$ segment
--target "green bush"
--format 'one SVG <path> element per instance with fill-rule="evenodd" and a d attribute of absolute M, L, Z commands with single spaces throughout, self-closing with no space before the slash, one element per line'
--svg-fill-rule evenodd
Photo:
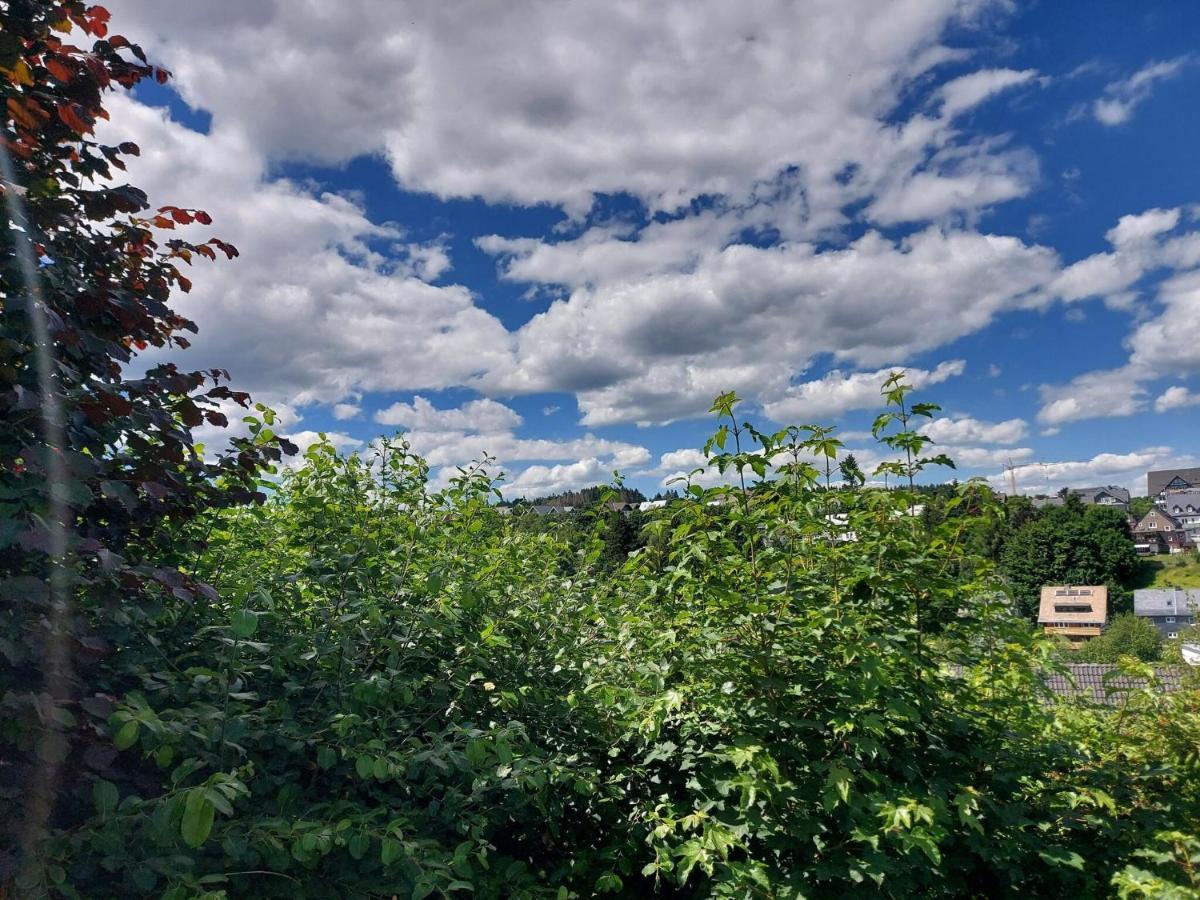
<path fill-rule="evenodd" d="M 328 443 L 315 444 L 264 505 L 219 512 L 190 525 L 208 537 L 192 574 L 219 586 L 220 596 L 185 602 L 165 592 L 153 606 L 86 609 L 98 634 L 123 649 L 105 662 L 82 709 L 104 755 L 87 795 L 71 799 L 81 820 L 52 840 L 45 893 L 71 897 L 511 897 L 619 895 L 802 897 L 848 892 L 889 896 L 1104 895 L 1145 873 L 1170 885 L 1187 881 L 1182 862 L 1137 868 L 1163 830 L 1194 829 L 1198 790 L 1184 780 L 1199 732 L 1196 694 L 1170 701 L 1148 691 L 1128 703 L 1124 717 L 1054 706 L 1042 680 L 1055 651 L 1015 614 L 987 566 L 963 550 L 966 522 L 953 518 L 932 529 L 912 512 L 914 493 L 827 486 L 837 442 L 823 429 L 788 429 L 767 436 L 737 422 L 731 397 L 711 456 L 737 487 L 686 487 L 685 496 L 648 522 L 648 544 L 612 570 L 603 511 L 576 524 L 594 535 L 579 546 L 496 515 L 485 465 L 464 472 L 446 492 L 426 493 L 426 466 L 399 441 L 380 441 L 369 456 L 340 457 Z M 902 390 L 879 428 L 900 460 L 886 465 L 904 483 L 929 463 Z M 950 504 L 994 516 L 990 491 L 967 483 Z M 1181 704 L 1174 735 L 1146 735 L 1168 701 Z"/>
<path fill-rule="evenodd" d="M 1147 620 L 1131 614 L 1123 614 L 1114 617 L 1101 635 L 1090 640 L 1078 650 L 1076 657 L 1080 662 L 1101 663 L 1117 663 L 1122 656 L 1131 656 L 1143 662 L 1157 661 L 1161 656 L 1162 638 L 1157 628 Z"/>

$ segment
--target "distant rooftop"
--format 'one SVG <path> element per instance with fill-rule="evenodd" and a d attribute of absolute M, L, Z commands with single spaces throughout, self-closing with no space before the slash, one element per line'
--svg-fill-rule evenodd
<path fill-rule="evenodd" d="M 1200 589 L 1167 588 L 1163 589 L 1152 588 L 1134 590 L 1134 613 L 1140 616 L 1155 616 L 1181 614 L 1195 614 L 1200 611 Z"/>
<path fill-rule="evenodd" d="M 1046 585 L 1041 591 L 1038 622 L 1042 624 L 1080 624 L 1103 625 L 1107 620 L 1107 587 L 1103 585 L 1080 586 L 1064 585 Z"/>
<path fill-rule="evenodd" d="M 1105 705 L 1116 705 L 1121 702 L 1121 693 L 1146 687 L 1146 680 L 1115 673 L 1119 668 L 1111 664 L 1069 664 L 1066 674 L 1052 673 L 1046 677 L 1047 686 L 1057 695 L 1070 699 L 1078 699 Z M 1173 692 L 1180 689 L 1187 668 L 1180 666 L 1164 666 L 1153 669 L 1158 680 L 1157 689 L 1163 692 Z"/>

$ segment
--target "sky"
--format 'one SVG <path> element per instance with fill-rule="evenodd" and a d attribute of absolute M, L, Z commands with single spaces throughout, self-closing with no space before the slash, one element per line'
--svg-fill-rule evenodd
<path fill-rule="evenodd" d="M 189 273 L 196 287 L 176 303 L 201 329 L 181 364 L 229 369 L 235 383 L 278 410 L 282 428 L 306 445 L 322 432 L 347 452 L 400 430 L 430 462 L 435 486 L 483 455 L 494 457 L 508 496 L 538 496 L 622 478 L 650 495 L 700 466 L 714 396 L 732 389 L 743 399 L 740 416 L 762 427 L 829 423 L 866 469 L 884 457 L 868 435 L 886 375 L 901 368 L 918 396 L 944 409 L 927 433 L 959 468 L 933 478 L 981 476 L 1030 494 L 1108 483 L 1145 493 L 1145 471 L 1200 461 L 1200 168 L 1197 164 L 1200 4 L 959 0 L 726 0 L 444 2 L 209 0 L 205 3 L 111 0 L 112 24 L 175 76 L 112 99 L 102 138 L 139 143 L 128 177 L 158 204 L 204 208 L 241 257 Z"/>

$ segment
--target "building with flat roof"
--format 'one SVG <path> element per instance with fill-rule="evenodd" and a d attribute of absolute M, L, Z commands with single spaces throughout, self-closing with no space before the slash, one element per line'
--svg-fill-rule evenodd
<path fill-rule="evenodd" d="M 1041 589 L 1038 622 L 1047 634 L 1059 634 L 1066 638 L 1073 649 L 1077 649 L 1092 638 L 1101 634 L 1107 622 L 1107 586 L 1095 586 L 1048 585 Z"/>

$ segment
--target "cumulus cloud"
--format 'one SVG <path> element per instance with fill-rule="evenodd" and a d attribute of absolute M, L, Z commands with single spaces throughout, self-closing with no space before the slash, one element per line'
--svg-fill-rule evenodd
<path fill-rule="evenodd" d="M 411 403 L 398 402 L 377 412 L 374 417 L 375 421 L 382 424 L 399 426 L 418 431 L 459 431 L 465 433 L 488 433 L 512 430 L 522 424 L 522 417 L 508 406 L 487 398 L 472 400 L 459 407 L 443 409 L 435 408 L 427 398 L 417 395 Z"/>
<path fill-rule="evenodd" d="M 614 469 L 599 459 L 592 457 L 571 463 L 548 466 L 544 465 L 532 465 L 522 471 L 502 488 L 504 496 L 512 498 L 544 496 L 612 482 Z"/>
<path fill-rule="evenodd" d="M 1160 305 L 1157 312 L 1143 316 L 1126 341 L 1130 351 L 1128 362 L 1119 368 L 1085 373 L 1062 385 L 1044 385 L 1040 388 L 1044 403 L 1037 420 L 1053 428 L 1080 419 L 1129 415 L 1144 410 L 1150 383 L 1159 379 L 1200 373 L 1200 272 L 1193 268 L 1200 264 L 1200 234 L 1194 231 L 1171 234 L 1180 220 L 1179 210 L 1153 210 L 1139 216 L 1125 216 L 1108 234 L 1115 247 L 1114 252 L 1100 255 L 1111 261 L 1113 271 L 1126 267 L 1125 273 L 1105 286 L 1109 289 L 1132 284 L 1151 268 L 1186 269 L 1158 283 L 1156 295 Z M 1177 394 L 1165 401 L 1168 405 L 1178 398 Z"/>
<path fill-rule="evenodd" d="M 489 373 L 484 382 L 491 391 L 516 393 L 556 389 L 574 390 L 586 425 L 622 421 L 664 421 L 702 413 L 718 391 L 732 388 L 767 400 L 787 395 L 790 379 L 820 353 L 858 365 L 890 363 L 939 346 L 983 328 L 1004 311 L 1045 304 L 1041 290 L 1059 269 L 1055 253 L 1010 237 L 928 229 L 896 241 L 871 231 L 845 248 L 822 252 L 805 242 L 762 248 L 739 244 L 708 252 L 688 269 L 577 288 L 517 331 L 515 361 L 511 371 Z"/>
<path fill-rule="evenodd" d="M 1092 115 L 1102 124 L 1110 127 L 1123 124 L 1131 119 L 1137 107 L 1149 97 L 1157 83 L 1175 77 L 1189 61 L 1187 56 L 1169 60 L 1150 63 L 1127 78 L 1112 82 L 1106 86 L 1103 96 L 1095 100 L 1092 105 Z"/>
<path fill-rule="evenodd" d="M 109 101 L 113 121 L 101 130 L 107 140 L 133 140 L 143 148 L 142 156 L 130 160 L 130 180 L 146 189 L 154 206 L 166 203 L 207 209 L 215 221 L 211 231 L 239 246 L 239 259 L 205 266 L 194 274 L 194 291 L 176 298 L 175 307 L 200 325 L 184 363 L 197 367 L 227 367 L 238 385 L 272 401 L 279 399 L 297 405 L 338 402 L 366 391 L 449 387 L 464 383 L 508 357 L 509 334 L 498 319 L 476 306 L 471 292 L 462 286 L 435 287 L 408 273 L 392 271 L 388 261 L 370 250 L 370 241 L 398 236 L 394 229 L 372 223 L 353 200 L 282 179 L 269 179 L 267 161 L 234 132 L 200 134 L 171 121 L 164 112 L 119 96 Z M 188 238 L 204 240 L 206 229 L 191 225 Z"/>
<path fill-rule="evenodd" d="M 1138 373 L 1127 366 L 1115 369 L 1089 372 L 1076 377 L 1064 385 L 1043 385 L 1040 389 L 1043 404 L 1037 416 L 1039 422 L 1051 428 L 1057 428 L 1066 423 L 1087 418 L 1129 416 L 1144 409 L 1146 392 L 1138 380 Z"/>
<path fill-rule="evenodd" d="M 1019 493 L 1030 494 L 1052 493 L 1064 486 L 1080 486 L 1112 484 L 1125 487 L 1134 493 L 1144 493 L 1146 471 L 1195 464 L 1194 457 L 1178 453 L 1167 446 L 1153 446 L 1124 453 L 1101 453 L 1085 460 L 1029 463 L 1013 467 L 1010 474 L 1016 478 Z M 989 482 L 999 490 L 1009 490 L 1010 472 L 998 472 L 988 477 Z"/>
<path fill-rule="evenodd" d="M 535 494 L 539 491 L 530 486 L 537 478 L 548 484 L 553 478 L 584 477 L 583 473 L 603 466 L 606 473 L 601 481 L 608 480 L 614 470 L 626 471 L 646 464 L 652 457 L 646 448 L 636 444 L 599 437 L 589 433 L 562 439 L 520 437 L 514 432 L 524 421 L 517 412 L 504 404 L 487 398 L 473 400 L 456 407 L 439 408 L 426 398 L 418 395 L 410 403 L 398 402 L 375 414 L 377 423 L 401 426 L 412 450 L 422 456 L 436 471 L 433 480 L 434 485 L 444 485 L 455 468 L 490 458 L 495 460 L 494 471 L 516 462 L 556 462 L 553 466 L 537 465 L 526 468 L 509 486 L 520 483 L 522 491 Z M 536 473 L 521 481 L 523 473 L 531 471 Z"/>
<path fill-rule="evenodd" d="M 1200 393 L 1193 392 L 1183 386 L 1175 385 L 1168 388 L 1156 398 L 1154 406 L 1157 412 L 1162 412 L 1200 405 Z"/>
<path fill-rule="evenodd" d="M 578 215 L 597 193 L 629 192 L 654 208 L 673 209 L 702 194 L 745 198 L 781 172 L 796 169 L 812 215 L 836 224 L 842 206 L 868 196 L 898 168 L 936 168 L 929 154 L 962 141 L 948 118 L 1028 75 L 992 69 L 941 94 L 942 113 L 897 130 L 889 120 L 908 89 L 933 68 L 966 55 L 943 42 L 948 28 L 977 20 L 1004 4 L 975 0 L 932 0 L 881 5 L 869 0 L 776 1 L 731 6 L 721 0 L 676 0 L 648 5 L 530 3 L 499 5 L 476 0 L 450 5 L 429 0 L 406 4 L 402 14 L 383 0 L 347 0 L 333 8 L 273 0 L 167 4 L 145 0 L 115 0 L 114 17 L 139 24 L 139 37 L 174 70 L 187 102 L 212 112 L 215 131 L 235 131 L 268 157 L 338 163 L 366 153 L 385 154 L 400 185 L 446 198 L 479 196 L 493 202 L 552 203 Z M 956 193 L 947 208 L 977 208 L 981 200 Z"/>
<path fill-rule="evenodd" d="M 1027 424 L 1023 419 L 1016 418 L 994 423 L 983 421 L 967 416 L 953 418 L 949 417 L 936 419 L 920 428 L 921 433 L 931 438 L 939 444 L 958 445 L 977 443 L 984 444 L 1012 444 L 1024 438 L 1028 432 Z"/>
<path fill-rule="evenodd" d="M 895 367 L 850 374 L 834 371 L 818 379 L 791 386 L 777 399 L 764 405 L 764 410 L 775 422 L 792 421 L 817 422 L 831 419 L 851 410 L 881 408 L 883 402 L 881 390 L 883 384 L 896 370 L 904 373 L 906 382 L 917 389 L 940 383 L 962 374 L 966 363 L 960 359 L 941 363 L 932 370 L 916 368 Z"/>

